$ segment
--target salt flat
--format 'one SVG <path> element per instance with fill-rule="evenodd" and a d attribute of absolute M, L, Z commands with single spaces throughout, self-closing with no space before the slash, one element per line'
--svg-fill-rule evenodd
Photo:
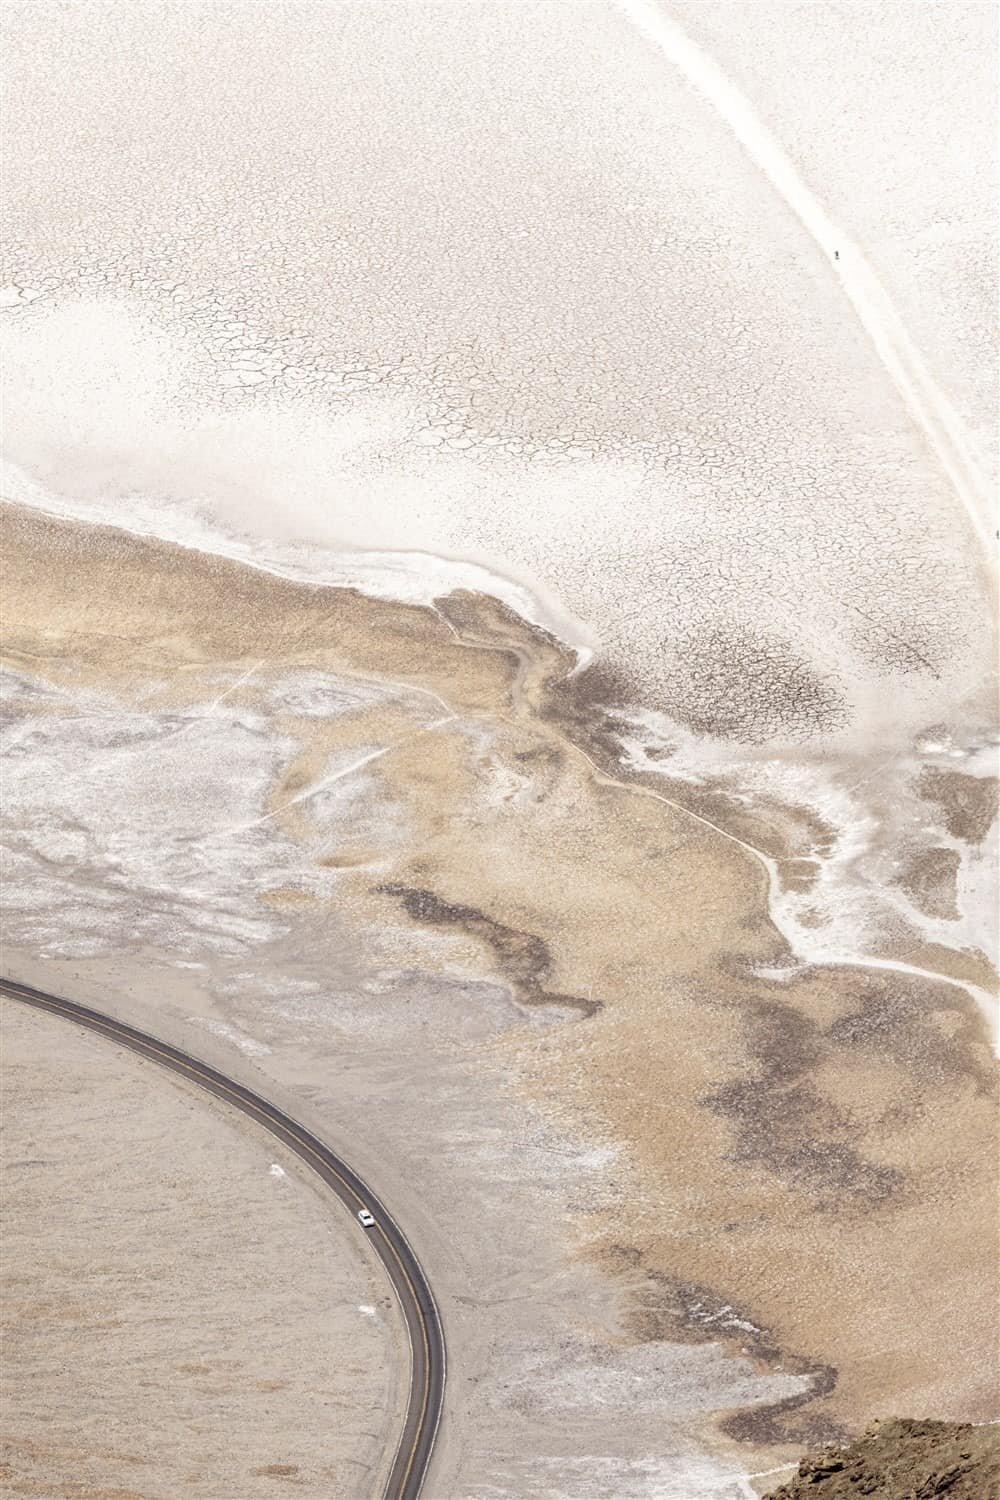
<path fill-rule="evenodd" d="M 737 1496 L 813 1436 L 855 1430 L 881 1411 L 985 1419 L 991 1318 L 990 1009 L 996 978 L 993 570 L 983 539 L 992 457 L 989 321 L 993 18 L 984 6 L 738 6 L 727 4 L 421 5 L 280 3 L 239 12 L 215 5 L 9 5 L 5 410 L 6 914 L 8 965 L 20 977 L 98 1003 L 264 1078 L 405 1209 L 445 1314 L 453 1368 L 434 1496 Z"/>

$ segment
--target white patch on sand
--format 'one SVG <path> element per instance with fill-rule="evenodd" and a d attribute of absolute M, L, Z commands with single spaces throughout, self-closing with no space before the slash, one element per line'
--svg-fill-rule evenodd
<path fill-rule="evenodd" d="M 489 1488 L 479 1487 L 472 1493 L 472 1500 L 579 1500 L 583 1496 L 614 1496 L 616 1500 L 756 1500 L 757 1492 L 750 1486 L 749 1477 L 724 1471 L 713 1459 L 674 1454 L 667 1458 L 649 1457 L 633 1458 L 567 1455 L 554 1459 L 543 1458 L 532 1462 L 533 1473 L 519 1474 L 517 1491 L 506 1487 Z"/>
<path fill-rule="evenodd" d="M 257 1041 L 229 1023 L 208 1018 L 199 1018 L 199 1022 L 212 1033 L 230 1042 L 246 1055 L 251 1057 L 269 1055 L 272 1049 Z M 271 1166 L 272 1175 L 285 1175 L 279 1166 Z"/>
<path fill-rule="evenodd" d="M 236 956 L 285 930 L 280 915 L 256 898 L 262 891 L 288 883 L 317 894 L 331 890 L 337 874 L 302 861 L 301 846 L 286 838 L 266 807 L 269 792 L 298 749 L 295 740 L 264 731 L 262 720 L 218 696 L 211 712 L 139 711 L 121 706 L 111 696 L 80 691 L 73 713 L 34 716 L 5 745 L 4 780 L 4 898 L 8 940 L 56 955 L 84 957 L 146 943 L 171 951 L 177 965 L 202 966 L 205 953 Z M 369 805 L 371 788 L 358 774 L 323 788 L 310 811 L 318 851 L 349 837 L 400 836 L 399 819 L 390 805 L 381 806 L 381 823 Z"/>

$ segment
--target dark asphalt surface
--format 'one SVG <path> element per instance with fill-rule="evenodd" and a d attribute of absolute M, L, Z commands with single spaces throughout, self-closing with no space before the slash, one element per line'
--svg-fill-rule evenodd
<path fill-rule="evenodd" d="M 410 1390 L 404 1425 L 384 1493 L 384 1500 L 414 1500 L 420 1493 L 434 1444 L 442 1408 L 445 1378 L 445 1347 L 440 1318 L 426 1278 L 402 1232 L 361 1178 L 321 1141 L 271 1103 L 183 1051 L 90 1008 L 5 979 L 0 979 L 0 993 L 40 1009 L 60 1015 L 184 1076 L 253 1119 L 281 1141 L 318 1174 L 352 1213 L 357 1233 L 366 1233 L 384 1266 L 402 1310 L 412 1351 Z M 369 1208 L 377 1224 L 366 1232 L 355 1219 L 359 1209 Z"/>

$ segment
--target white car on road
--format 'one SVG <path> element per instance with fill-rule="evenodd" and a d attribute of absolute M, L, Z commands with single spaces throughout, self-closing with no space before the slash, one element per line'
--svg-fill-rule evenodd
<path fill-rule="evenodd" d="M 363 1208 L 357 1212 L 358 1219 L 364 1228 L 370 1228 L 374 1226 L 376 1221 L 373 1215 L 368 1210 Z"/>

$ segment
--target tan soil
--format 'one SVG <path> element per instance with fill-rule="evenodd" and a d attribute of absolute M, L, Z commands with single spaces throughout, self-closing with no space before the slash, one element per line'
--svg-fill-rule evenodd
<path fill-rule="evenodd" d="M 978 843 L 984 838 L 997 814 L 998 796 L 1000 789 L 992 778 L 976 777 L 960 772 L 927 767 L 920 776 L 920 788 L 922 795 L 936 802 L 944 814 L 946 828 L 955 837 Z"/>
<path fill-rule="evenodd" d="M 729 1414 L 724 1429 L 763 1455 L 856 1430 L 871 1417 L 900 1409 L 972 1420 L 993 1416 L 996 1160 L 992 1063 L 982 1018 L 960 990 L 925 979 L 844 967 L 763 980 L 753 970 L 788 963 L 786 947 L 767 917 L 765 871 L 736 844 L 644 786 L 601 771 L 573 739 L 594 684 L 563 682 L 569 661 L 557 644 L 474 596 L 449 600 L 440 613 L 292 583 L 233 563 L 103 531 L 87 531 L 14 511 L 8 523 L 10 655 L 54 682 L 112 684 L 126 702 L 158 681 L 160 701 L 181 705 L 214 697 L 202 670 L 245 671 L 265 649 L 270 674 L 308 665 L 367 682 L 405 682 L 439 699 L 398 703 L 335 720 L 282 721 L 302 745 L 297 762 L 272 792 L 269 811 L 288 838 L 306 839 L 303 796 L 333 747 L 392 745 L 371 769 L 385 806 L 405 808 L 406 840 L 337 851 L 338 895 L 310 901 L 316 919 L 339 924 L 360 942 L 398 928 L 413 935 L 396 962 L 505 981 L 520 1002 L 582 1017 L 571 1024 L 512 1029 L 490 1047 L 555 1126 L 581 1141 L 612 1139 L 622 1148 L 614 1204 L 580 1201 L 572 1228 L 579 1250 L 613 1276 L 628 1298 L 622 1337 L 633 1344 L 720 1338 L 767 1370 L 807 1374 L 813 1394 Z M 263 708 L 253 681 L 230 700 Z"/>

